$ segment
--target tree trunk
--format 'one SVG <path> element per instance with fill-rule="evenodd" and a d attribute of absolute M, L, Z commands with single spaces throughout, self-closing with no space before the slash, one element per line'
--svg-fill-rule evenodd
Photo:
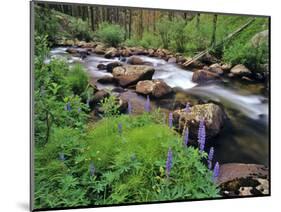
<path fill-rule="evenodd" d="M 91 19 L 90 17 L 91 21 L 91 27 L 94 32 L 95 30 L 95 20 L 94 16 L 95 18 L 94 13 L 94 9 L 91 5 L 90 9 Z"/>
<path fill-rule="evenodd" d="M 128 35 L 129 39 L 131 38 L 132 24 L 132 11 L 133 10 L 129 9 L 129 28 L 128 33 L 129 31 Z"/>
<path fill-rule="evenodd" d="M 196 29 L 198 33 L 200 29 L 200 13 L 197 13 L 196 18 Z"/>
<path fill-rule="evenodd" d="M 212 33 L 211 42 L 210 46 L 213 47 L 216 45 L 216 31 L 217 19 L 217 15 L 216 13 L 213 17 L 213 24 Z"/>

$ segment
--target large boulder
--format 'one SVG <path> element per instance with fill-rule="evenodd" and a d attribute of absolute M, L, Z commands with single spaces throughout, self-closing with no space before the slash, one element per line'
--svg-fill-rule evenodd
<path fill-rule="evenodd" d="M 111 73 L 112 73 L 112 72 L 115 67 L 122 66 L 123 64 L 117 61 L 109 63 L 106 65 L 106 70 Z"/>
<path fill-rule="evenodd" d="M 153 96 L 152 97 L 160 98 L 163 97 L 168 94 L 172 92 L 172 89 L 162 80 L 145 80 L 143 81 L 139 81 L 136 86 L 136 92 L 141 94 Z"/>
<path fill-rule="evenodd" d="M 138 81 L 145 80 L 151 80 L 153 75 L 155 71 L 153 67 L 146 66 L 142 65 L 128 65 L 124 66 L 119 66 L 114 68 L 112 73 L 113 73 L 114 78 L 116 78 L 119 83 L 122 87 L 126 87 L 131 85 L 135 85 Z"/>
<path fill-rule="evenodd" d="M 116 79 L 113 77 L 109 76 L 105 76 L 103 77 L 98 79 L 97 82 L 104 84 L 112 84 L 116 83 Z"/>
<path fill-rule="evenodd" d="M 201 119 L 204 119 L 204 121 L 206 129 L 206 137 L 209 138 L 213 137 L 219 134 L 224 124 L 225 118 L 226 120 L 226 115 L 220 106 L 217 105 L 213 103 L 209 103 L 205 104 L 197 105 L 190 107 L 190 111 L 188 111 L 188 112 L 184 109 L 177 110 L 173 112 L 174 122 L 175 125 L 177 129 L 181 132 L 188 127 L 190 135 L 190 137 L 194 139 L 197 138 L 198 133 L 199 123 Z"/>
<path fill-rule="evenodd" d="M 210 71 L 202 69 L 198 70 L 197 69 L 194 73 L 193 71 L 192 81 L 197 83 L 202 84 L 207 83 L 211 81 L 215 81 L 220 79 L 219 75 Z"/>
<path fill-rule="evenodd" d="M 112 47 L 108 49 L 107 49 L 104 55 L 104 57 L 108 59 L 112 58 L 117 57 L 120 55 L 117 49 L 113 47 Z"/>
<path fill-rule="evenodd" d="M 133 65 L 143 65 L 144 63 L 144 62 L 140 57 L 134 56 L 130 56 L 132 57 L 128 58 L 127 63 Z"/>
<path fill-rule="evenodd" d="M 260 195 L 264 195 L 269 194 L 268 177 L 268 168 L 262 165 L 254 164 L 231 163 L 220 165 L 220 170 L 219 175 L 216 182 L 220 186 L 222 195 L 225 196 L 239 196 Z"/>
<path fill-rule="evenodd" d="M 97 54 L 101 54 L 101 55 L 105 54 L 106 49 L 102 44 L 98 44 L 94 49 L 93 52 Z"/>
<path fill-rule="evenodd" d="M 230 74 L 233 74 L 231 75 L 235 77 L 239 77 L 248 76 L 252 74 L 252 73 L 248 68 L 241 64 L 239 64 L 235 66 L 230 70 Z"/>

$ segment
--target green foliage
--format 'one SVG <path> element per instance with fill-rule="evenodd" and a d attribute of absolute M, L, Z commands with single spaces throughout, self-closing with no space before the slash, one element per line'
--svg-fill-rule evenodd
<path fill-rule="evenodd" d="M 88 41 L 92 40 L 93 36 L 93 31 L 92 33 L 91 28 L 88 23 L 89 22 L 84 21 L 80 18 L 71 18 L 69 24 L 69 30 L 72 38 L 75 38 L 79 40 L 84 40 L 88 42 Z"/>
<path fill-rule="evenodd" d="M 48 35 L 48 40 L 49 44 L 53 45 L 55 42 L 57 38 L 59 26 L 58 17 L 54 15 L 53 16 L 52 10 L 50 10 L 46 8 L 39 7 L 35 7 L 35 29 L 38 34 L 42 36 L 47 35 Z"/>
<path fill-rule="evenodd" d="M 105 117 L 110 117 L 119 115 L 119 106 L 118 106 L 116 97 L 113 95 L 109 95 L 109 97 L 105 98 L 101 101 L 101 107 Z"/>
<path fill-rule="evenodd" d="M 86 71 L 81 64 L 75 64 L 70 70 L 66 78 L 66 82 L 72 92 L 77 95 L 80 95 L 85 92 L 85 91 L 87 87 L 89 78 L 87 73 Z"/>
<path fill-rule="evenodd" d="M 114 24 L 110 24 L 106 22 L 102 22 L 104 23 L 101 23 L 97 32 L 97 36 L 98 36 L 100 40 L 111 46 L 115 46 L 115 47 L 124 40 L 124 30 L 118 25 Z"/>
<path fill-rule="evenodd" d="M 160 40 L 159 42 L 158 36 L 155 35 L 151 33 L 147 32 L 145 32 L 142 37 L 142 38 L 139 43 L 142 47 L 147 48 L 157 48 L 160 44 Z"/>
<path fill-rule="evenodd" d="M 187 38 L 186 34 L 185 33 L 185 29 L 186 23 L 183 19 L 179 18 L 175 18 L 172 22 L 171 27 L 171 31 L 172 31 L 171 35 L 172 41 L 172 48 L 178 52 L 184 52 L 185 50 L 185 45 Z"/>
<path fill-rule="evenodd" d="M 35 68 L 34 73 L 35 77 L 34 90 L 34 97 L 35 135 L 35 143 L 42 146 L 48 142 L 53 129 L 57 127 L 63 127 L 65 126 L 82 129 L 87 118 L 87 114 L 86 113 L 88 109 L 84 103 L 82 103 L 79 91 L 87 92 L 86 85 L 88 80 L 82 68 L 78 66 L 70 70 L 66 62 L 62 60 L 54 59 L 48 63 L 44 63 L 48 52 L 48 48 L 46 36 L 40 36 L 36 35 L 35 40 Z M 71 110 L 65 110 L 66 104 L 70 104 Z M 82 70 L 84 75 L 82 77 Z"/>
<path fill-rule="evenodd" d="M 159 112 L 151 114 L 146 113 L 138 116 L 131 116 L 125 115 L 105 118 L 98 122 L 87 130 L 83 131 L 67 127 L 61 128 L 55 128 L 50 137 L 50 141 L 44 146 L 36 149 L 35 160 L 35 189 L 35 199 L 36 207 L 63 207 L 87 205 L 113 204 L 158 201 L 218 197 L 218 189 L 212 181 L 211 173 L 201 161 L 207 158 L 207 153 L 201 153 L 192 147 L 183 147 L 182 140 L 173 130 L 159 122 Z M 165 174 L 165 163 L 169 146 L 173 152 L 173 163 L 169 179 Z M 89 169 L 91 162 L 95 167 L 95 175 L 91 176 Z M 60 153 L 64 153 L 65 160 L 58 159 Z M 122 124 L 122 133 L 118 129 L 118 124 Z"/>
<path fill-rule="evenodd" d="M 160 37 L 163 47 L 164 48 L 169 48 L 171 35 L 171 27 L 173 23 L 165 16 L 166 17 L 162 17 L 156 24 L 156 26 L 158 34 Z"/>

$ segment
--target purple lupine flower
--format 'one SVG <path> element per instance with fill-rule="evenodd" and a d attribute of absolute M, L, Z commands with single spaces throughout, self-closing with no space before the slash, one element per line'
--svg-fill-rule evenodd
<path fill-rule="evenodd" d="M 90 175 L 93 176 L 94 176 L 95 172 L 95 167 L 92 161 L 89 167 Z"/>
<path fill-rule="evenodd" d="M 66 102 L 68 103 L 65 105 L 65 110 L 70 111 L 71 111 L 71 107 L 70 102 Z"/>
<path fill-rule="evenodd" d="M 209 161 L 212 161 L 213 159 L 214 153 L 214 149 L 212 146 L 209 151 L 208 158 Z"/>
<path fill-rule="evenodd" d="M 147 97 L 145 104 L 145 108 L 144 108 L 146 112 L 150 112 L 150 99 L 148 94 Z"/>
<path fill-rule="evenodd" d="M 214 149 L 212 146 L 209 151 L 208 158 L 208 168 L 211 169 L 212 169 L 212 162 L 214 154 Z"/>
<path fill-rule="evenodd" d="M 213 174 L 213 179 L 214 181 L 218 178 L 220 169 L 219 164 L 217 161 L 214 167 Z"/>
<path fill-rule="evenodd" d="M 212 161 L 208 160 L 208 169 L 211 170 L 212 168 Z"/>
<path fill-rule="evenodd" d="M 172 152 L 171 148 L 169 148 L 166 162 L 166 176 L 169 177 L 172 165 Z"/>
<path fill-rule="evenodd" d="M 120 123 L 118 123 L 118 133 L 121 134 L 122 134 L 122 124 Z"/>
<path fill-rule="evenodd" d="M 169 128 L 172 128 L 173 126 L 173 115 L 171 111 L 169 114 L 169 121 L 168 119 L 169 124 Z"/>
<path fill-rule="evenodd" d="M 190 104 L 188 103 L 186 103 L 185 113 L 186 111 L 186 113 L 190 112 Z"/>
<path fill-rule="evenodd" d="M 184 145 L 187 146 L 188 145 L 189 137 L 189 133 L 188 128 L 186 128 L 184 134 Z"/>
<path fill-rule="evenodd" d="M 202 118 L 199 123 L 198 136 L 198 140 L 200 151 L 203 151 L 205 146 L 206 133 L 204 120 Z"/>
<path fill-rule="evenodd" d="M 60 152 L 59 155 L 59 160 L 64 161 L 66 160 L 65 156 L 63 152 Z"/>
<path fill-rule="evenodd" d="M 131 114 L 132 112 L 132 107 L 130 99 L 128 102 L 128 114 Z"/>

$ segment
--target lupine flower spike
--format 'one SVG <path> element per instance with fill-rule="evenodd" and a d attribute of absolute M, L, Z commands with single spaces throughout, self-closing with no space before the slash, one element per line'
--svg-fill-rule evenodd
<path fill-rule="evenodd" d="M 188 145 L 189 137 L 189 133 L 188 128 L 186 128 L 184 134 L 184 145 L 187 146 Z"/>
<path fill-rule="evenodd" d="M 145 104 L 145 110 L 146 112 L 150 112 L 150 99 L 148 94 L 147 97 Z"/>
<path fill-rule="evenodd" d="M 130 99 L 128 102 L 128 114 L 131 114 L 132 112 L 132 107 Z"/>
<path fill-rule="evenodd" d="M 219 164 L 217 161 L 214 167 L 213 174 L 213 181 L 216 181 L 219 175 L 220 169 Z"/>
<path fill-rule="evenodd" d="M 95 167 L 92 161 L 89 167 L 89 171 L 91 176 L 94 176 L 95 174 Z"/>
<path fill-rule="evenodd" d="M 199 147 L 201 152 L 204 151 L 205 143 L 206 135 L 205 124 L 203 119 L 201 119 L 199 123 L 198 135 L 198 139 Z"/>
<path fill-rule="evenodd" d="M 212 162 L 214 154 L 214 149 L 212 146 L 209 151 L 208 158 L 208 168 L 211 169 L 212 167 Z"/>
<path fill-rule="evenodd" d="M 169 124 L 169 128 L 172 128 L 173 126 L 173 115 L 171 111 L 169 114 L 169 121 L 168 119 Z"/>
<path fill-rule="evenodd" d="M 186 103 L 185 113 L 186 111 L 186 113 L 190 112 L 190 107 L 189 103 Z"/>
<path fill-rule="evenodd" d="M 121 134 L 122 134 L 122 124 L 120 122 L 118 125 L 118 133 Z"/>
<path fill-rule="evenodd" d="M 169 148 L 166 162 L 166 176 L 169 177 L 172 166 L 172 152 L 171 148 Z"/>

